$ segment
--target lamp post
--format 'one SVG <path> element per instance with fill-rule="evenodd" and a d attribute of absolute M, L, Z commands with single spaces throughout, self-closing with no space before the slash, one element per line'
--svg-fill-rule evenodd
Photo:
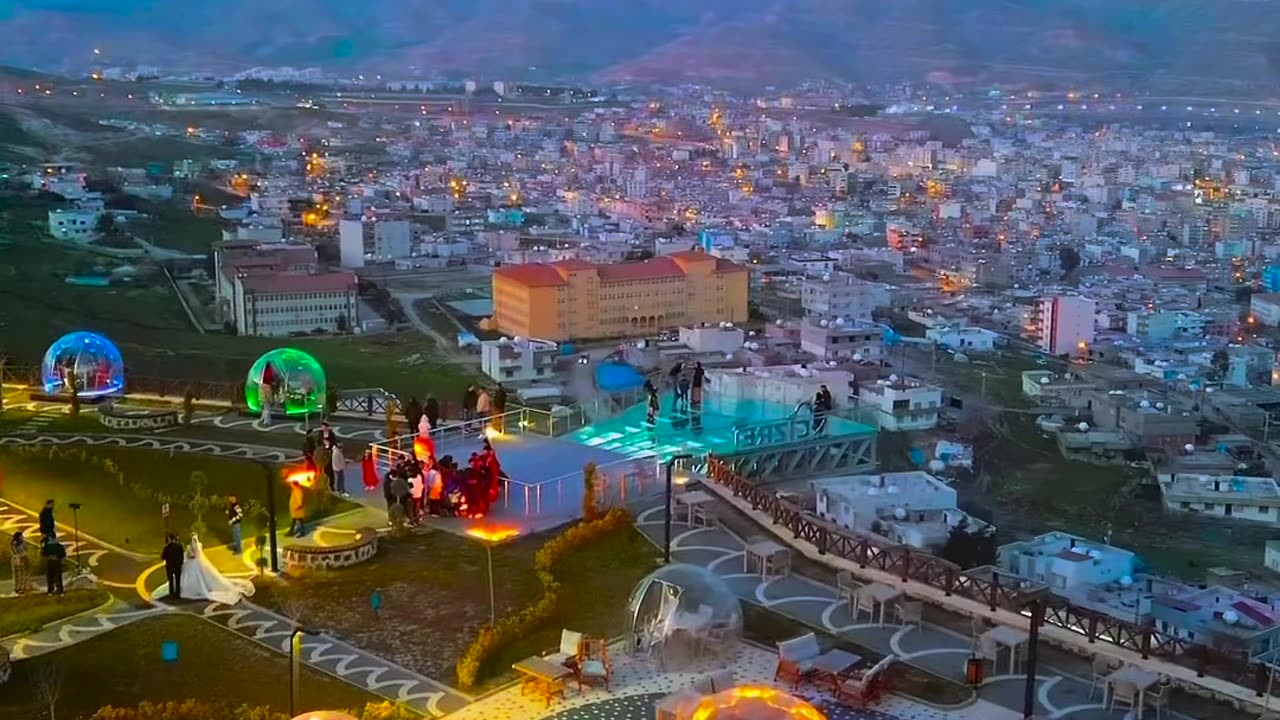
<path fill-rule="evenodd" d="M 692 455 L 688 453 L 675 455 L 668 459 L 665 464 L 665 496 L 664 519 L 664 564 L 671 564 L 671 534 L 673 491 L 673 468 L 675 463 L 681 460 L 691 459 Z"/>
<path fill-rule="evenodd" d="M 1045 602 L 1043 593 L 1033 599 L 1030 603 L 1031 616 L 1027 646 L 1027 668 L 1024 692 L 1024 706 L 1023 710 L 1024 720 L 1033 720 L 1036 700 L 1036 674 L 1038 658 L 1038 646 L 1039 630 L 1044 621 L 1045 609 Z"/>
<path fill-rule="evenodd" d="M 77 569 L 75 574 L 80 575 L 86 572 L 81 559 L 81 547 L 78 537 L 78 512 L 82 505 L 76 501 L 69 504 L 73 514 L 73 527 Z"/>
<path fill-rule="evenodd" d="M 289 644 L 290 677 L 289 692 L 289 713 L 292 718 L 296 716 L 296 703 L 300 695 L 300 658 L 302 647 L 302 637 L 307 634 L 319 634 L 301 626 L 295 626 L 290 635 Z"/>
<path fill-rule="evenodd" d="M 512 528 L 498 529 L 477 527 L 467 529 L 467 534 L 481 541 L 486 550 L 488 586 L 490 603 L 490 627 L 496 625 L 496 604 L 492 556 L 492 547 L 515 537 L 519 534 L 519 530 Z"/>
<path fill-rule="evenodd" d="M 273 573 L 279 573 L 278 560 L 277 532 L 275 499 L 276 483 L 276 474 L 273 468 L 263 460 L 258 462 L 263 469 L 266 477 L 267 534 L 269 539 L 270 557 L 270 566 Z M 259 548 L 259 553 L 263 549 Z"/>

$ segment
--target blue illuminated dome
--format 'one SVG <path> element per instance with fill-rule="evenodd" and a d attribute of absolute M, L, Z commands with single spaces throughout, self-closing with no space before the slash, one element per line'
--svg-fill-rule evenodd
<path fill-rule="evenodd" d="M 44 356 L 42 363 L 42 381 L 45 392 L 50 395 L 64 394 L 69 395 L 71 391 L 72 377 L 76 378 L 79 397 L 97 397 L 124 392 L 124 363 L 120 352 L 106 337 L 90 332 L 75 332 L 63 336 L 51 345 Z"/>

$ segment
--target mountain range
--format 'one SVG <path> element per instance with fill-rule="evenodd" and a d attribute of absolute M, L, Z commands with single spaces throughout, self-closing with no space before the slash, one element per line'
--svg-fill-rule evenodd
<path fill-rule="evenodd" d="M 318 67 L 329 71 L 379 73 L 389 77 L 557 78 L 607 82 L 673 82 L 685 80 L 726 84 L 786 84 L 810 79 L 876 82 L 927 78 L 995 83 L 1076 84 L 1082 82 L 1172 90 L 1206 86 L 1263 95 L 1280 79 L 1280 16 L 1271 0 L 710 0 L 182 0 L 17 0 L 0 4 L 0 63 L 60 71 L 80 71 L 99 65 L 233 72 L 256 66 Z"/>

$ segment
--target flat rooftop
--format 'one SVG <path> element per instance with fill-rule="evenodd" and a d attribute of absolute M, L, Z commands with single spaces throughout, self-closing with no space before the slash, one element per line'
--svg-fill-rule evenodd
<path fill-rule="evenodd" d="M 1168 480 L 1160 482 L 1165 495 L 1213 503 L 1220 502 L 1230 503 L 1245 500 L 1269 500 L 1280 502 L 1280 489 L 1274 479 L 1269 477 L 1220 476 L 1192 474 L 1175 474 Z"/>

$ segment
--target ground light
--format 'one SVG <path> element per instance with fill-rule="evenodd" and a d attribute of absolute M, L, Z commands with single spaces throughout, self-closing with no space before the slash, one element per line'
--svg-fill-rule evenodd
<path fill-rule="evenodd" d="M 514 528 L 472 527 L 466 530 L 466 534 L 481 541 L 486 549 L 488 584 L 490 604 L 490 627 L 496 625 L 496 606 L 492 557 L 492 547 L 513 539 L 519 535 L 520 531 Z"/>

